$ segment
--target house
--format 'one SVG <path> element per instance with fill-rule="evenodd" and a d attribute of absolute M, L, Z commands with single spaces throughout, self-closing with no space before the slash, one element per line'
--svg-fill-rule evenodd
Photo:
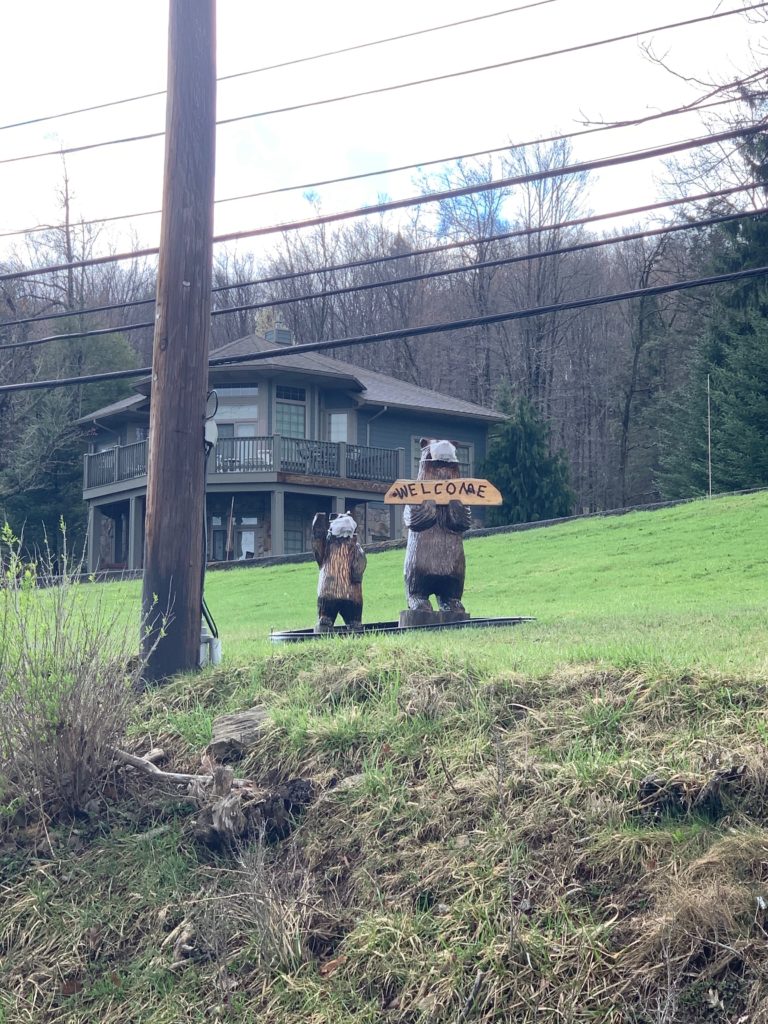
<path fill-rule="evenodd" d="M 217 396 L 218 443 L 208 459 L 206 493 L 207 554 L 209 562 L 302 552 L 311 548 L 310 528 L 314 513 L 351 511 L 359 524 L 361 538 L 366 544 L 402 535 L 402 509 L 382 504 L 383 495 L 391 481 L 416 474 L 420 436 L 447 437 L 456 441 L 464 475 L 472 473 L 485 454 L 488 429 L 502 417 L 486 408 L 315 353 L 281 354 L 292 340 L 286 328 L 276 328 L 264 337 L 250 335 L 216 350 L 216 358 L 280 351 L 281 358 L 211 367 L 209 381 Z M 150 380 L 146 378 L 135 386 L 136 394 L 93 412 L 79 422 L 88 429 L 89 449 L 84 458 L 84 499 L 88 506 L 88 571 L 111 568 L 140 569 L 143 561 Z"/>

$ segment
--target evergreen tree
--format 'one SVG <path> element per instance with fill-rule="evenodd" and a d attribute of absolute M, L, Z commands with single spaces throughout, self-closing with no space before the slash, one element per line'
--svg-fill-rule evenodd
<path fill-rule="evenodd" d="M 710 383 L 712 480 L 713 492 L 768 485 L 768 286 L 764 278 L 757 277 L 718 288 L 713 292 L 709 326 L 693 356 L 688 382 L 669 402 L 664 431 L 665 440 L 660 462 L 659 484 L 665 497 L 687 497 L 708 492 L 707 378 Z M 768 265 L 768 217 L 759 214 L 720 228 L 712 233 L 712 271 L 730 272 Z M 768 179 L 768 137 L 761 134 L 745 143 L 744 159 L 757 180 Z"/>
<path fill-rule="evenodd" d="M 501 490 L 504 501 L 502 505 L 488 510 L 487 524 L 493 526 L 555 518 L 571 514 L 574 497 L 568 485 L 567 467 L 562 453 L 550 454 L 548 428 L 529 401 L 521 399 L 515 407 L 509 394 L 504 394 L 499 402 L 500 410 L 509 417 L 493 431 L 490 437 L 487 455 L 479 471 Z"/>

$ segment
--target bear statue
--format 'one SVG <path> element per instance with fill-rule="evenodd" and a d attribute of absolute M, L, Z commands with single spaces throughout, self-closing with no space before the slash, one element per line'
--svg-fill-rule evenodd
<path fill-rule="evenodd" d="M 318 585 L 318 620 L 314 632 L 328 632 L 333 629 L 336 618 L 340 615 L 349 629 L 360 629 L 362 625 L 363 600 L 362 591 L 362 580 L 367 560 L 356 534 L 357 525 L 350 513 L 329 516 L 325 513 L 317 513 L 312 522 L 313 553 L 320 569 Z"/>
<path fill-rule="evenodd" d="M 433 613 L 429 595 L 435 595 L 440 611 L 458 618 L 467 618 L 462 599 L 465 577 L 465 560 L 462 535 L 471 527 L 471 512 L 461 501 L 453 500 L 446 505 L 438 505 L 431 499 L 423 503 L 406 505 L 402 522 L 409 528 L 404 571 L 408 607 L 411 613 Z M 460 476 L 455 444 L 450 441 L 421 438 L 421 454 L 418 475 L 418 480 L 452 479 Z M 419 617 L 404 612 L 406 620 L 415 624 Z"/>

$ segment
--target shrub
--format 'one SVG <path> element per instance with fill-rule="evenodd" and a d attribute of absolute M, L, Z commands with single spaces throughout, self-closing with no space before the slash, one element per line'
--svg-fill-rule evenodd
<path fill-rule="evenodd" d="M 6 524 L 0 532 L 0 806 L 4 817 L 42 813 L 49 816 L 77 813 L 100 792 L 109 774 L 114 749 L 124 732 L 146 660 L 140 653 L 141 622 L 128 619 L 117 602 L 110 600 L 109 585 L 96 585 L 81 574 L 82 563 L 69 559 L 63 527 L 63 551 L 55 561 L 47 548 L 35 564 L 23 559 L 21 543 Z"/>

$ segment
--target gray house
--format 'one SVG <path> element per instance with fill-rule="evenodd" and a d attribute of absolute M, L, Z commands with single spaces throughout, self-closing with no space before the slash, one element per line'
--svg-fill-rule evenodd
<path fill-rule="evenodd" d="M 208 461 L 206 524 L 209 561 L 242 559 L 310 550 L 310 524 L 314 513 L 352 511 L 365 544 L 401 535 L 401 509 L 381 502 L 388 485 L 397 478 L 416 475 L 420 436 L 447 437 L 457 442 L 462 473 L 471 474 L 485 454 L 488 429 L 502 417 L 486 408 L 299 348 L 291 356 L 210 368 L 210 385 L 218 394 L 218 442 Z M 88 430 L 89 449 L 84 458 L 84 494 L 89 516 L 88 570 L 115 568 L 141 569 L 143 552 L 150 380 L 138 382 L 134 395 L 92 413 L 79 422 Z M 280 327 L 263 337 L 250 335 L 216 350 L 216 358 L 285 350 L 291 335 Z"/>

